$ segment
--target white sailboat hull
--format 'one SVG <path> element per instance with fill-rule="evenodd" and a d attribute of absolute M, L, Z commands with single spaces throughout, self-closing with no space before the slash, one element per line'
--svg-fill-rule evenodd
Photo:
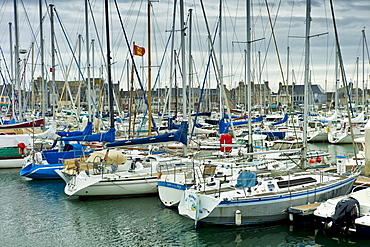
<path fill-rule="evenodd" d="M 79 175 L 71 179 L 66 186 L 64 191 L 68 195 L 81 196 L 85 196 L 89 197 L 94 196 L 139 196 L 143 195 L 154 194 L 158 192 L 157 181 L 157 175 L 143 174 L 138 174 L 133 171 L 133 175 L 125 174 L 125 176 L 121 176 L 116 174 L 104 174 L 104 176 L 100 176 L 96 175 L 96 177 L 87 179 L 85 178 L 85 174 L 82 176 Z"/>
<path fill-rule="evenodd" d="M 22 167 L 24 163 L 24 158 L 13 158 L 11 159 L 0 159 L 0 168 L 22 168 Z"/>
<path fill-rule="evenodd" d="M 236 212 L 240 210 L 240 225 L 245 225 L 262 224 L 287 219 L 288 215 L 286 211 L 289 207 L 307 204 L 325 200 L 337 196 L 344 195 L 350 191 L 355 180 L 355 177 L 350 177 L 347 179 L 340 179 L 334 183 L 329 183 L 324 186 L 307 186 L 306 189 L 301 189 L 278 193 L 265 193 L 250 195 L 246 192 L 242 190 L 238 191 L 233 191 L 234 195 L 219 194 L 215 193 L 211 195 L 199 192 L 192 191 L 185 193 L 179 205 L 179 213 L 193 219 L 197 222 L 202 222 L 212 224 L 237 225 L 236 218 Z M 214 206 L 215 199 L 219 201 L 218 206 Z M 241 197 L 244 193 L 246 197 Z M 197 214 L 193 213 L 198 210 Z M 207 202 L 211 203 L 208 206 Z"/>

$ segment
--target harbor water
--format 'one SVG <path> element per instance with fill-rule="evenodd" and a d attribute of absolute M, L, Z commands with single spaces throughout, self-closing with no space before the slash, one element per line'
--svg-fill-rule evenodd
<path fill-rule="evenodd" d="M 280 222 L 274 225 L 251 227 L 229 227 L 201 226 L 195 229 L 193 221 L 178 214 L 176 208 L 172 209 L 164 207 L 157 196 L 133 198 L 99 199 L 92 199 L 82 200 L 77 197 L 68 197 L 63 191 L 65 183 L 61 180 L 52 180 L 44 181 L 30 180 L 19 176 L 19 169 L 1 169 L 0 174 L 0 218 L 0 246 L 370 246 L 370 240 L 360 239 L 334 240 L 318 234 L 318 230 L 308 224 L 291 224 L 287 222 Z M 347 153 L 353 153 L 351 145 L 331 146 L 317 144 L 316 148 L 323 150 L 325 146 L 332 156 Z"/>

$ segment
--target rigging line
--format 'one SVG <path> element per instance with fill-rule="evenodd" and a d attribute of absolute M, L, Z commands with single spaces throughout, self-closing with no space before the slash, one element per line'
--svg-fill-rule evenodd
<path fill-rule="evenodd" d="M 36 34 L 34 32 L 29 18 L 27 10 L 24 4 L 23 0 L 21 0 L 22 6 L 25 13 L 25 15 L 27 22 L 29 26 L 29 28 L 31 32 L 33 38 L 33 42 L 36 42 L 37 45 L 37 40 L 36 36 L 37 34 L 38 36 L 39 28 L 36 32 Z"/>
<path fill-rule="evenodd" d="M 133 27 L 134 27 L 130 38 L 130 44 L 134 43 L 133 42 L 135 32 L 136 34 L 136 29 L 140 14 L 139 16 L 140 11 L 136 16 L 136 18 L 134 22 Z M 124 71 L 127 65 L 127 61 L 129 56 L 127 53 L 126 56 L 122 67 L 123 67 L 121 74 L 119 77 L 119 81 L 123 81 L 123 79 L 122 79 L 125 75 L 124 76 Z M 134 10 L 133 10 L 135 6 L 133 6 L 133 3 L 136 1 L 133 1 L 126 16 L 125 24 L 129 22 L 129 15 L 130 17 L 132 12 L 133 14 Z M 142 7 L 143 3 L 143 1 L 141 1 L 139 7 L 139 11 Z"/>
<path fill-rule="evenodd" d="M 85 87 L 88 87 L 86 80 L 83 74 L 79 63 L 78 62 L 74 52 L 72 48 L 69 40 L 65 31 L 65 29 L 62 23 L 58 13 L 55 7 L 54 9 L 55 13 L 58 21 L 62 30 L 63 33 L 66 40 L 71 53 L 72 53 L 73 60 L 74 60 L 78 69 L 78 71 L 82 78 L 83 84 L 84 82 Z M 90 99 L 91 98 L 93 105 L 96 108 L 94 109 L 98 109 L 98 108 L 92 96 L 93 95 L 89 95 Z"/>
<path fill-rule="evenodd" d="M 131 59 L 134 67 L 135 73 L 137 77 L 139 84 L 143 93 L 143 96 L 146 104 L 148 107 L 148 100 L 139 75 L 136 64 L 135 63 L 132 51 L 130 45 L 129 40 L 128 42 L 127 36 L 122 20 L 121 15 L 119 10 L 118 5 L 116 0 L 114 0 L 114 1 L 116 8 L 117 13 L 120 21 L 121 27 L 123 31 L 128 49 L 130 54 Z M 153 126 L 158 135 L 159 133 L 159 132 L 156 126 L 156 124 L 152 115 L 151 117 L 152 119 Z"/>
<path fill-rule="evenodd" d="M 273 30 L 272 33 L 268 36 L 270 36 L 267 44 L 265 56 L 264 55 L 263 61 L 261 65 L 261 70 L 264 71 L 265 67 L 266 65 L 267 67 L 267 57 L 268 53 L 271 43 L 271 41 L 273 37 Z M 277 21 L 277 17 L 280 10 L 281 4 L 281 0 L 279 2 L 279 3 L 276 14 L 276 18 L 274 20 L 273 26 L 272 30 L 275 26 Z M 266 7 L 268 7 L 267 4 Z"/>
<path fill-rule="evenodd" d="M 348 91 L 347 81 L 341 52 L 341 48 L 340 48 L 338 35 L 333 5 L 332 0 L 330 0 L 331 11 L 333 24 L 334 28 L 335 38 L 338 56 L 339 63 L 340 65 L 340 69 L 342 77 L 342 81 L 343 85 L 347 90 L 347 98 L 349 103 L 349 107 L 347 103 L 346 106 L 348 117 L 348 121 L 350 128 L 352 143 L 354 150 L 355 155 L 358 151 L 356 150 L 357 146 L 355 143 L 351 117 L 352 115 L 353 118 L 353 113 L 352 104 L 349 92 Z M 356 159 L 356 165 L 358 168 L 358 159 Z M 350 112 L 350 109 L 352 114 L 351 116 Z"/>
<path fill-rule="evenodd" d="M 213 52 L 213 48 L 209 50 L 208 60 L 204 74 L 203 83 L 202 88 L 200 92 L 199 98 L 196 115 L 195 116 L 193 122 L 193 124 L 191 134 L 190 136 L 192 136 L 194 132 L 195 128 L 195 127 L 201 106 L 204 90 L 207 80 L 208 72 L 210 65 L 211 60 Z M 214 34 L 213 40 L 212 42 L 214 43 L 216 39 L 218 27 L 218 24 Z"/>
<path fill-rule="evenodd" d="M 287 40 L 287 47 L 289 47 L 289 39 L 291 28 L 292 21 L 293 17 L 293 14 L 294 10 L 293 12 L 295 5 L 295 1 L 293 0 L 291 11 L 291 13 L 289 23 L 288 29 Z"/>
<path fill-rule="evenodd" d="M 12 103 L 12 98 L 6 82 L 6 78 L 4 76 L 2 72 L 2 69 L 0 69 L 0 72 L 3 79 L 4 86 L 8 95 L 8 96 L 10 100 L 11 105 Z M 9 69 L 8 68 L 4 55 L 2 47 L 0 45 L 0 50 L 3 58 L 6 70 L 7 73 L 9 77 L 10 77 Z M 9 84 L 11 83 L 11 79 L 10 79 L 10 83 Z"/>
<path fill-rule="evenodd" d="M 329 35 L 327 35 L 327 42 L 326 57 L 326 61 L 325 78 L 325 92 L 327 92 L 327 84 L 328 74 L 329 58 L 329 48 L 328 50 L 329 44 Z M 329 19 L 327 15 L 327 10 L 326 6 L 325 1 L 323 1 L 325 17 L 326 29 L 327 30 L 329 30 L 328 19 Z"/>
<path fill-rule="evenodd" d="M 95 17 L 93 12 L 92 9 L 90 2 L 91 1 L 88 1 L 89 5 L 90 13 L 90 15 L 93 21 L 95 31 L 99 46 L 98 46 L 100 49 L 101 54 L 104 54 L 103 47 L 102 49 L 102 44 L 99 33 L 97 28 L 96 23 Z M 103 64 L 106 65 L 105 55 L 100 58 L 103 60 Z"/>
<path fill-rule="evenodd" d="M 13 81 L 10 75 L 9 69 L 7 64 L 6 61 L 3 51 L 2 47 L 0 47 L 1 52 L 4 62 L 4 66 L 5 64 L 6 71 L 8 75 L 10 83 L 8 83 L 12 85 L 12 89 L 10 90 L 13 90 Z M 14 101 L 12 101 L 11 93 L 6 86 L 6 90 L 8 94 L 9 100 L 10 98 L 10 103 L 13 104 L 13 102 L 19 102 L 18 101 L 18 95 L 14 94 L 15 98 Z M 16 113 L 15 113 L 16 115 L 16 119 L 18 119 L 18 117 Z M 3 76 L 3 75 L 2 73 L 2 77 L 5 79 Z M 5 85 L 5 80 L 4 83 Z M 0 71 L 2 71 L 1 69 Z"/>
<path fill-rule="evenodd" d="M 60 102 L 64 96 L 64 91 L 66 87 L 70 98 L 72 107 L 75 114 L 75 117 L 78 121 L 79 117 L 76 110 L 76 106 L 72 95 L 70 89 L 68 79 L 71 67 L 72 67 L 73 60 L 71 59 L 68 70 L 63 66 L 61 66 L 61 70 L 63 75 L 65 79 L 65 83 L 63 88 L 63 92 L 60 95 Z M 57 56 L 58 60 L 60 64 L 63 64 L 61 55 L 58 51 Z M 74 52 L 76 52 L 76 50 L 78 45 L 78 41 L 77 39 Z"/>
<path fill-rule="evenodd" d="M 227 98 L 227 96 L 225 92 L 223 83 L 223 79 L 220 74 L 220 68 L 216 57 L 212 57 L 215 65 L 216 67 L 215 73 L 217 73 L 217 77 L 219 78 L 219 81 L 220 95 L 222 95 L 224 99 L 228 99 Z M 212 51 L 214 48 L 214 46 L 211 39 L 211 35 L 210 33 L 209 26 L 205 10 L 203 2 L 203 0 L 200 0 L 203 16 L 207 32 L 208 42 L 210 43 Z M 228 110 L 228 115 L 231 116 L 229 102 L 226 100 L 225 100 L 226 106 L 227 112 Z M 235 133 L 233 125 L 231 125 L 233 132 L 234 137 L 235 137 Z M 224 109 L 222 109 L 222 112 L 224 112 Z"/>
<path fill-rule="evenodd" d="M 267 0 L 265 0 L 269 20 L 272 33 L 273 38 L 276 51 L 279 65 L 280 71 L 282 78 L 283 83 L 286 87 L 285 82 L 284 73 L 282 67 L 282 65 L 278 48 L 273 24 L 272 24 L 270 12 L 268 5 Z M 288 103 L 290 103 L 289 100 L 289 96 L 288 99 Z"/>
<path fill-rule="evenodd" d="M 335 35 L 336 44 L 338 51 L 338 55 L 340 67 L 340 73 L 341 71 L 343 85 L 346 89 L 348 98 L 348 101 L 350 105 L 351 112 L 352 114 L 349 114 L 349 111 L 348 113 L 349 117 L 351 115 L 353 116 L 353 111 L 352 106 L 349 90 L 346 75 L 344 69 L 343 59 L 341 54 L 341 50 L 339 44 L 338 34 L 337 31 L 335 18 L 334 14 L 334 10 L 332 2 L 332 0 L 330 0 L 331 10 L 333 23 Z M 352 131 L 352 128 L 351 129 Z"/>

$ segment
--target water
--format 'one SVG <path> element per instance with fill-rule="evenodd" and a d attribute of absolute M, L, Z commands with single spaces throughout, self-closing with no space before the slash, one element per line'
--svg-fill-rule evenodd
<path fill-rule="evenodd" d="M 309 225 L 289 225 L 286 221 L 272 226 L 246 227 L 220 227 L 208 226 L 195 229 L 193 221 L 179 215 L 175 209 L 169 209 L 164 207 L 157 196 L 137 198 L 103 199 L 95 199 L 81 200 L 76 197 L 69 197 L 63 193 L 64 182 L 60 180 L 46 181 L 29 180 L 19 176 L 19 169 L 0 169 L 0 236 L 0 246 L 161 246 L 275 246 L 370 246 L 370 240 L 352 239 L 348 241 L 337 241 L 317 234 L 317 229 Z M 342 146 L 332 147 L 332 155 L 347 153 L 352 151 Z M 315 144 L 317 148 L 324 148 L 319 144 Z"/>

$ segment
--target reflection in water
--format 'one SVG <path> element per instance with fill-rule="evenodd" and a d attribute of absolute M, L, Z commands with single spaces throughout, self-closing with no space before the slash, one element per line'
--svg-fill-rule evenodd
<path fill-rule="evenodd" d="M 271 226 L 248 227 L 228 228 L 214 228 L 214 227 L 198 229 L 198 239 L 202 246 L 297 246 L 298 243 L 301 246 L 317 246 L 314 242 L 314 232 L 305 231 L 303 235 L 301 231 L 295 231 L 284 222 L 284 223 Z"/>

